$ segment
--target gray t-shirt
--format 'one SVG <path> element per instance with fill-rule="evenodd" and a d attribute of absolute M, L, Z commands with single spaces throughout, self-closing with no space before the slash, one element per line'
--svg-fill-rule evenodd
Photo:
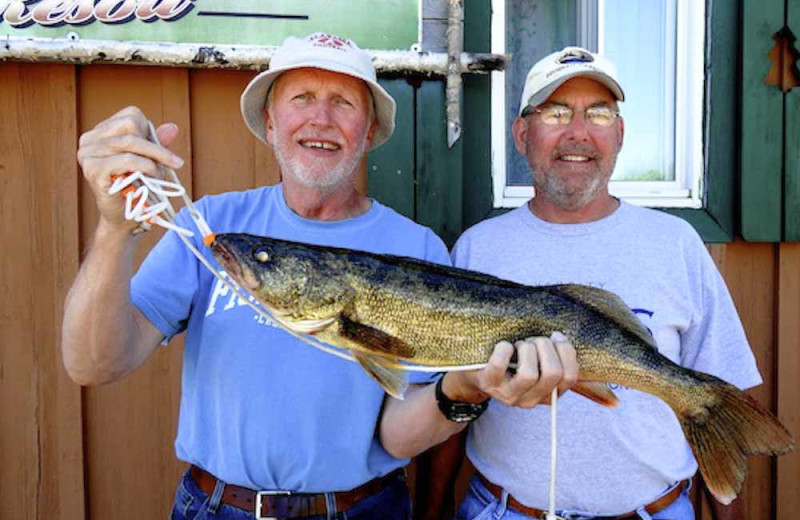
<path fill-rule="evenodd" d="M 526 205 L 501 216 L 480 223 L 463 233 L 451 253 L 455 265 L 531 285 L 579 283 L 616 292 L 652 332 L 661 353 L 681 365 L 715 375 L 743 389 L 762 383 L 740 321 L 723 280 L 699 236 L 687 222 L 662 212 L 641 208 L 623 202 L 613 214 L 598 221 L 582 224 L 553 224 L 535 217 Z M 616 409 L 605 408 L 569 391 L 559 400 L 558 417 L 556 507 L 612 516 L 630 511 L 657 498 L 672 484 L 693 475 L 698 467 L 674 414 L 662 400 L 637 390 L 609 384 L 621 401 Z M 470 426 L 466 452 L 477 469 L 524 504 L 543 509 L 548 506 L 550 455 L 550 407 L 541 405 L 531 410 L 509 407 L 492 400 L 486 413 Z"/>

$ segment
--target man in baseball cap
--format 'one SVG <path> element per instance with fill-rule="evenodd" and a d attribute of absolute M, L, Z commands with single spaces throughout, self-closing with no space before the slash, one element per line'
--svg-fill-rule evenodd
<path fill-rule="evenodd" d="M 730 295 L 699 235 L 685 221 L 665 213 L 630 204 L 609 194 L 609 181 L 623 141 L 624 125 L 617 106 L 625 97 L 610 60 L 579 47 L 568 47 L 544 57 L 530 69 L 512 130 L 517 151 L 527 158 L 536 195 L 519 208 L 471 227 L 459 238 L 451 254 L 455 265 L 530 285 L 583 284 L 615 292 L 645 326 L 663 355 L 688 368 L 715 375 L 743 389 L 762 382 Z M 612 390 L 619 402 L 612 410 L 569 391 L 558 402 L 558 445 L 555 514 L 564 519 L 695 520 L 688 488 L 698 466 L 677 419 L 666 403 L 649 394 L 616 385 Z M 538 407 L 531 410 L 492 405 L 469 426 L 465 449 L 477 473 L 457 514 L 458 519 L 487 518 L 510 520 L 545 517 L 551 503 L 551 411 Z M 716 518 L 743 519 L 739 499 L 728 507 L 712 500 Z M 435 456 L 439 461 L 456 458 L 444 450 L 459 448 L 459 441 L 450 441 Z M 605 385 L 583 394 L 596 398 L 611 391 Z M 443 481 L 449 477 L 448 467 L 437 465 Z"/>
<path fill-rule="evenodd" d="M 138 170 L 154 176 L 159 162 L 177 169 L 184 162 L 166 148 L 147 141 L 147 119 L 137 107 L 126 108 L 82 136 L 78 155 L 83 172 L 93 189 L 101 214 L 93 249 L 71 291 L 64 324 L 64 359 L 70 375 L 82 385 L 114 381 L 138 368 L 161 343 L 186 330 L 182 390 L 176 447 L 177 456 L 190 465 L 176 493 L 172 518 L 214 517 L 219 519 L 316 517 L 408 519 L 410 504 L 403 468 L 409 460 L 389 454 L 376 435 L 386 394 L 358 365 L 310 347 L 261 318 L 204 269 L 173 232 L 167 233 L 133 276 L 136 239 L 131 234 L 132 224 L 123 219 L 124 201 L 107 195 L 113 174 Z M 248 128 L 275 151 L 282 174 L 281 184 L 202 198 L 196 205 L 214 230 L 270 236 L 302 242 L 404 256 L 450 264 L 446 245 L 429 229 L 419 225 L 356 190 L 357 169 L 367 151 L 382 145 L 394 132 L 395 102 L 379 84 L 369 55 L 349 39 L 318 32 L 303 38 L 289 37 L 275 53 L 268 70 L 254 77 L 241 96 L 241 111 Z M 174 141 L 178 128 L 167 124 L 156 130 L 165 146 Z M 182 213 L 177 222 L 189 228 L 192 222 Z"/>

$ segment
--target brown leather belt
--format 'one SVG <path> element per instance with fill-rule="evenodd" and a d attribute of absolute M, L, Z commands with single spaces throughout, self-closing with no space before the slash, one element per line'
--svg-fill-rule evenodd
<path fill-rule="evenodd" d="M 220 502 L 255 514 L 255 518 L 297 518 L 327 514 L 328 510 L 324 493 L 297 493 L 282 491 L 256 491 L 248 488 L 226 483 Z M 404 474 L 403 469 L 400 468 L 384 476 L 376 478 L 349 491 L 335 492 L 336 512 L 343 512 L 348 510 L 361 500 L 373 495 L 386 487 L 388 483 L 400 474 Z M 193 465 L 190 471 L 191 476 L 199 488 L 209 496 L 213 493 L 218 480 L 215 476 L 200 468 Z"/>
<path fill-rule="evenodd" d="M 681 482 L 666 494 L 644 507 L 647 513 L 651 515 L 661 511 L 673 503 L 680 495 L 689 483 L 689 479 Z M 525 506 L 516 500 L 513 496 L 508 495 L 508 506 L 519 512 L 536 519 L 542 519 L 546 517 L 547 512 L 537 508 Z M 484 476 L 477 471 L 476 473 L 481 482 L 495 497 L 500 498 L 502 497 L 503 488 L 491 482 Z M 605 520 L 622 520 L 635 519 L 639 518 L 638 514 L 634 511 L 616 516 L 601 516 L 595 518 Z"/>

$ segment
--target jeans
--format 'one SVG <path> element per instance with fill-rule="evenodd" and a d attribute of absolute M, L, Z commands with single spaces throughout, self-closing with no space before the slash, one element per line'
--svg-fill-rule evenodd
<path fill-rule="evenodd" d="M 502 500 L 496 497 L 486 489 L 477 477 L 473 477 L 465 498 L 456 514 L 456 520 L 530 520 L 530 517 L 507 507 L 508 494 L 504 492 Z M 687 486 L 680 496 L 666 508 L 651 516 L 642 507 L 637 512 L 642 520 L 695 520 L 694 508 L 688 495 L 691 486 Z M 591 520 L 597 517 L 585 512 L 556 509 L 556 514 L 566 520 Z"/>
<path fill-rule="evenodd" d="M 377 493 L 358 502 L 350 509 L 344 512 L 304 517 L 304 520 L 409 520 L 411 516 L 411 503 L 405 477 L 401 472 L 387 486 Z M 225 486 L 219 481 L 217 487 L 210 497 L 198 488 L 188 471 L 182 478 L 177 489 L 170 520 L 243 520 L 255 518 L 253 513 L 219 502 Z M 329 503 L 335 503 L 331 492 L 326 497 Z"/>

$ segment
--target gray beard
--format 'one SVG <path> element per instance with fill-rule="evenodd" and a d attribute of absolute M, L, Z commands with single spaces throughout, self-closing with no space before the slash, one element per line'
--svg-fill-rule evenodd
<path fill-rule="evenodd" d="M 307 167 L 298 159 L 290 155 L 286 148 L 286 143 L 277 142 L 274 147 L 275 154 L 283 175 L 291 177 L 306 187 L 318 189 L 325 191 L 332 191 L 344 182 L 352 180 L 359 162 L 365 151 L 367 143 L 366 134 L 362 139 L 358 148 L 351 156 L 344 158 L 338 165 L 324 172 L 324 163 L 320 160 L 318 164 Z"/>
<path fill-rule="evenodd" d="M 577 189 L 569 188 L 560 182 L 556 174 L 552 174 L 544 175 L 540 180 L 535 177 L 534 187 L 537 193 L 541 193 L 546 194 L 548 199 L 567 210 L 577 210 L 586 206 L 601 193 L 607 184 L 606 180 L 596 177 L 592 178 L 588 184 L 582 189 Z"/>

